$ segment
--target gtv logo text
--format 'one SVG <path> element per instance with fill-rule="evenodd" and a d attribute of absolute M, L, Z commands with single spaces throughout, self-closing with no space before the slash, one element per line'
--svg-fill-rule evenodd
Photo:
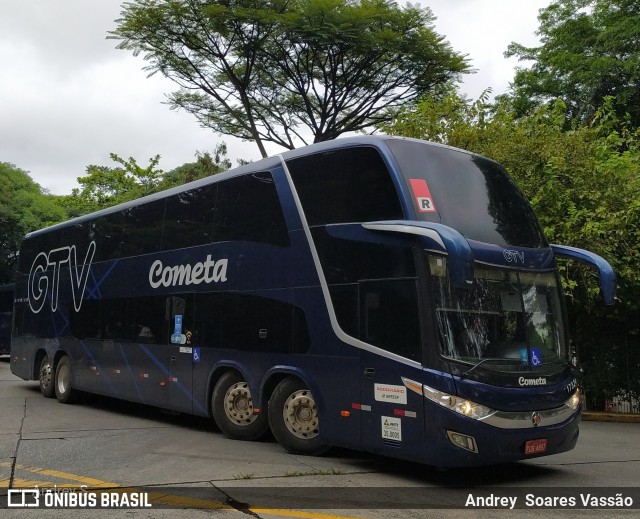
<path fill-rule="evenodd" d="M 79 266 L 75 245 L 52 249 L 48 253 L 40 252 L 36 257 L 31 267 L 28 282 L 28 292 L 29 306 L 34 313 L 40 313 L 49 297 L 50 301 L 51 312 L 55 312 L 58 306 L 60 277 L 60 273 L 66 264 L 68 268 L 74 306 L 76 313 L 80 310 L 88 278 L 90 268 L 96 249 L 96 244 L 92 241 L 89 245 L 83 260 Z"/>

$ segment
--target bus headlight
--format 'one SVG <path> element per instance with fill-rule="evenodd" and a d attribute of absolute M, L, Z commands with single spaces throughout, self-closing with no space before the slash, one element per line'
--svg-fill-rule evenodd
<path fill-rule="evenodd" d="M 581 394 L 580 388 L 577 388 L 576 392 L 565 402 L 565 405 L 574 411 L 576 411 L 580 405 L 580 392 Z"/>
<path fill-rule="evenodd" d="M 467 417 L 479 420 L 483 419 L 495 413 L 496 411 L 488 407 L 469 400 L 463 399 L 432 388 L 423 384 L 423 396 L 433 402 Z"/>

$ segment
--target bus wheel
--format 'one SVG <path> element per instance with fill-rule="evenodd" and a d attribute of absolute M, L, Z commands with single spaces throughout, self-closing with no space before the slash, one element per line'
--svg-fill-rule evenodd
<path fill-rule="evenodd" d="M 225 435 L 232 439 L 253 441 L 258 439 L 265 434 L 268 429 L 268 424 L 266 413 L 254 413 L 253 400 L 247 384 L 239 373 L 234 371 L 228 371 L 216 382 L 211 401 L 212 413 L 216 423 Z"/>
<path fill-rule="evenodd" d="M 57 400 L 61 403 L 70 403 L 73 399 L 75 392 L 72 388 L 71 384 L 72 376 L 71 362 L 67 356 L 63 356 L 57 364 L 55 376 L 55 393 Z"/>
<path fill-rule="evenodd" d="M 290 453 L 308 455 L 318 455 L 327 451 L 329 447 L 324 445 L 320 442 L 319 429 L 319 419 L 316 402 L 311 392 L 302 381 L 295 377 L 288 377 L 279 383 L 272 395 L 269 404 L 269 421 L 272 432 L 279 443 Z"/>
<path fill-rule="evenodd" d="M 51 398 L 54 396 L 54 389 L 52 369 L 48 356 L 45 354 L 41 361 L 39 371 L 39 375 L 40 389 L 41 393 L 44 397 Z"/>

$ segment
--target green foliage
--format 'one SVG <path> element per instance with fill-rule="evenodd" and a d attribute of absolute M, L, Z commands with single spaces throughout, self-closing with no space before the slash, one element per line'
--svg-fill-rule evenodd
<path fill-rule="evenodd" d="M 522 61 L 534 61 L 530 67 L 519 69 L 515 76 L 510 96 L 518 113 L 525 113 L 531 108 L 549 100 L 562 99 L 567 106 L 568 119 L 584 122 L 591 120 L 607 96 L 613 96 L 613 106 L 619 117 L 624 117 L 628 111 L 633 127 L 640 127 L 640 3 L 635 0 L 556 0 L 540 12 L 538 33 L 541 39 L 540 47 L 527 47 L 513 42 L 505 53 L 507 57 L 516 56 Z"/>
<path fill-rule="evenodd" d="M 66 213 L 57 200 L 43 191 L 41 187 L 32 180 L 27 173 L 11 164 L 0 162 L 0 249 L 2 253 L 0 257 L 0 284 L 12 282 L 15 264 L 21 240 L 26 233 L 58 222 L 66 218 Z"/>
<path fill-rule="evenodd" d="M 265 142 L 272 142 L 290 150 L 296 142 L 321 141 L 334 138 L 345 132 L 360 131 L 389 120 L 404 102 L 415 99 L 469 71 L 465 57 L 456 53 L 433 28 L 433 17 L 429 9 L 410 5 L 402 7 L 388 0 L 260 0 L 209 1 L 204 0 L 138 0 L 124 3 L 120 19 L 109 37 L 121 41 L 117 47 L 145 55 L 151 75 L 159 72 L 177 83 L 180 89 L 169 96 L 171 107 L 192 113 L 203 127 L 255 142 L 266 157 Z"/>
<path fill-rule="evenodd" d="M 230 160 L 226 157 L 227 149 L 226 144 L 220 143 L 214 147 L 213 155 L 208 152 L 203 153 L 199 152 L 196 153 L 196 161 L 192 163 L 187 163 L 165 174 L 163 179 L 159 185 L 159 189 L 166 189 L 177 186 L 225 171 L 232 167 Z"/>
<path fill-rule="evenodd" d="M 213 153 L 196 153 L 197 160 L 192 163 L 187 163 L 167 173 L 158 168 L 160 155 L 151 158 L 147 166 L 142 168 L 132 156 L 126 160 L 113 153 L 109 156 L 120 166 L 114 167 L 91 165 L 86 168 L 87 176 L 77 178 L 81 188 L 73 189 L 71 195 L 61 198 L 60 204 L 65 207 L 70 217 L 75 217 L 142 197 L 160 191 L 174 187 L 230 169 L 232 164 L 226 156 L 227 150 L 225 143 L 219 143 L 214 148 Z"/>
<path fill-rule="evenodd" d="M 91 165 L 86 168 L 87 175 L 77 179 L 81 187 L 73 189 L 68 201 L 73 216 L 84 214 L 141 197 L 156 191 L 163 177 L 163 171 L 157 168 L 160 158 L 159 154 L 149 160 L 149 165 L 143 168 L 131 157 L 126 160 L 111 152 L 111 159 L 121 166 L 115 168 L 104 166 Z"/>

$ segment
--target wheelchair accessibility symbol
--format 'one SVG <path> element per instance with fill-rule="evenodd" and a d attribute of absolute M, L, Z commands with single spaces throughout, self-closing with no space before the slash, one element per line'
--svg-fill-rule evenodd
<path fill-rule="evenodd" d="M 195 363 L 199 363 L 201 358 L 200 355 L 200 348 L 198 347 L 199 348 L 194 347 L 192 350 L 193 358 L 193 362 Z"/>
<path fill-rule="evenodd" d="M 542 358 L 541 351 L 538 349 L 531 349 L 530 352 L 530 362 L 532 367 L 537 367 L 541 365 L 542 363 Z"/>

